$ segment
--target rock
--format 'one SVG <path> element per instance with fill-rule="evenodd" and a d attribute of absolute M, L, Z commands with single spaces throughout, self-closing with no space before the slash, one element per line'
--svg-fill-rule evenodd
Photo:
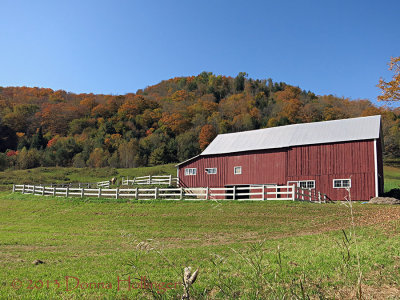
<path fill-rule="evenodd" d="M 367 203 L 378 204 L 389 204 L 391 205 L 400 204 L 400 200 L 396 199 L 397 198 L 387 197 L 374 197 Z"/>
<path fill-rule="evenodd" d="M 34 265 L 44 264 L 44 262 L 40 260 L 35 260 L 31 263 Z"/>

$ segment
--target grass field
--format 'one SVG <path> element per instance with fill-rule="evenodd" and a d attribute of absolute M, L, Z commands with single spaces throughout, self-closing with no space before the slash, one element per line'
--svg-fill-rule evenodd
<path fill-rule="evenodd" d="M 13 194 L 8 191 L 0 192 L 0 299 L 154 299 L 180 299 L 183 292 L 181 281 L 184 267 L 199 268 L 199 274 L 191 292 L 193 299 L 279 299 L 286 298 L 349 299 L 358 297 L 359 266 L 362 274 L 361 289 L 363 299 L 398 299 L 400 294 L 400 207 L 354 203 L 354 228 L 352 227 L 350 209 L 343 204 L 316 204 L 293 202 L 280 202 L 146 201 L 125 202 L 121 200 L 93 199 L 72 199 Z M 6 178 L 36 181 L 38 175 L 43 182 L 86 181 L 103 180 L 113 176 L 160 174 L 160 169 L 123 170 L 115 169 L 90 170 L 82 169 L 78 174 L 72 169 L 46 169 L 0 173 L 0 182 L 10 188 Z M 141 277 L 151 281 L 155 287 L 128 290 L 127 283 L 121 281 L 118 290 L 118 279 L 127 280 L 129 276 L 133 285 L 138 284 Z M 398 169 L 385 167 L 385 183 L 391 182 L 395 185 L 400 181 Z M 162 166 L 164 173 L 174 172 L 173 165 Z M 34 260 L 42 260 L 44 264 L 33 265 Z"/>
<path fill-rule="evenodd" d="M 322 205 L 292 202 L 160 202 L 127 202 L 80 200 L 2 193 L 0 195 L 0 239 L 1 283 L 0 298 L 47 299 L 58 297 L 64 299 L 78 299 L 85 297 L 116 299 L 137 298 L 154 298 L 149 289 L 136 289 L 129 291 L 122 281 L 118 292 L 118 278 L 126 280 L 130 274 L 133 283 L 139 281 L 135 279 L 144 276 L 154 282 L 180 282 L 183 267 L 189 266 L 201 269 L 198 278 L 194 285 L 193 294 L 196 299 L 217 298 L 241 298 L 248 299 L 289 296 L 293 294 L 344 298 L 355 297 L 358 276 L 356 255 L 358 247 L 363 277 L 362 291 L 367 295 L 378 297 L 399 294 L 400 275 L 400 207 L 375 206 L 358 204 L 354 205 L 357 241 L 350 234 L 350 210 L 342 204 L 330 204 Z M 156 296 L 167 298 L 178 298 L 182 293 L 182 287 L 178 285 Z M 111 283 L 112 288 L 86 288 L 85 283 Z M 10 286 L 15 278 L 21 280 L 21 288 Z M 66 289 L 66 276 L 71 276 L 68 292 Z M 33 265 L 35 259 L 43 260 L 45 264 Z M 41 286 L 40 279 L 45 285 L 41 288 L 28 289 L 35 285 Z M 342 228 L 346 233 L 350 241 L 345 240 Z M 77 278 L 81 285 L 75 289 Z"/>

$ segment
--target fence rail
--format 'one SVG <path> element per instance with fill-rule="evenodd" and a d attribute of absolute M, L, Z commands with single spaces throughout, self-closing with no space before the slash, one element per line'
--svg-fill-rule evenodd
<path fill-rule="evenodd" d="M 168 185 L 170 186 L 177 185 L 178 181 L 178 178 L 174 177 L 171 175 L 147 175 L 149 176 L 134 177 L 133 179 L 129 179 L 129 177 L 125 178 L 122 178 L 122 185 L 136 185 L 134 184 L 141 185 Z"/>
<path fill-rule="evenodd" d="M 262 185 L 258 186 L 242 187 L 210 188 L 161 188 L 157 187 L 153 188 L 116 188 L 112 189 L 108 188 L 89 188 L 42 186 L 34 185 L 13 185 L 13 192 L 20 192 L 25 194 L 29 194 L 47 196 L 84 197 L 112 198 L 119 199 L 121 198 L 147 200 L 154 199 L 177 200 L 251 200 L 255 201 L 272 200 L 282 200 L 320 202 L 318 203 L 326 202 L 326 197 L 320 193 L 313 192 L 312 190 L 302 189 L 292 186 L 270 186 Z"/>

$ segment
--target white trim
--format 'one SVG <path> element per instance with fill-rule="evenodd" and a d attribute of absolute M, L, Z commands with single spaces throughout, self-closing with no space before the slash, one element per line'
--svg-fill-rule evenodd
<path fill-rule="evenodd" d="M 197 168 L 187 168 L 183 169 L 185 170 L 185 176 L 193 176 L 197 175 Z"/>
<path fill-rule="evenodd" d="M 378 177 L 378 171 L 377 154 L 377 141 L 378 140 L 374 139 L 374 158 L 375 176 L 375 196 L 377 197 L 379 196 Z"/>
<path fill-rule="evenodd" d="M 313 186 L 314 186 L 313 188 L 305 187 L 307 189 L 315 189 L 315 184 L 315 180 L 299 180 L 298 183 L 298 187 L 300 187 L 300 182 L 313 182 Z"/>
<path fill-rule="evenodd" d="M 332 185 L 333 183 L 333 188 L 351 188 L 352 184 L 351 182 L 351 178 L 335 178 L 334 180 L 333 178 Z M 335 187 L 335 181 L 337 180 L 342 180 L 340 181 L 348 180 L 349 182 L 349 186 L 347 187 L 342 187 L 344 186 L 339 187 Z"/>
<path fill-rule="evenodd" d="M 234 175 L 241 175 L 242 173 L 242 166 L 234 166 Z M 236 168 L 240 168 L 240 173 L 238 172 L 237 174 L 236 169 Z"/>
<path fill-rule="evenodd" d="M 308 180 L 297 180 L 287 181 L 287 184 L 288 186 L 294 183 L 296 187 L 300 187 L 300 182 L 313 182 L 314 187 L 312 188 L 308 188 L 308 187 L 305 189 L 314 189 L 316 188 L 315 181 L 316 180 L 310 180 L 306 179 Z"/>

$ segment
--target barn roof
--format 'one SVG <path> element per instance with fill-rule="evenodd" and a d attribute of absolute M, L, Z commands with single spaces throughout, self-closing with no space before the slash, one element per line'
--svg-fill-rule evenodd
<path fill-rule="evenodd" d="M 220 154 L 247 151 L 280 148 L 294 146 L 318 144 L 341 142 L 348 141 L 374 139 L 379 138 L 380 130 L 380 115 L 374 116 L 346 119 L 311 123 L 297 124 L 270 128 L 218 135 L 211 143 L 200 155 Z"/>
<path fill-rule="evenodd" d="M 240 152 L 247 151 L 281 148 L 304 145 L 321 144 L 362 140 L 376 139 L 380 137 L 381 115 L 373 116 L 309 123 L 298 124 L 269 128 L 225 134 L 219 134 L 199 156 Z M 197 156 L 177 165 L 178 166 L 191 160 L 197 157 Z"/>

